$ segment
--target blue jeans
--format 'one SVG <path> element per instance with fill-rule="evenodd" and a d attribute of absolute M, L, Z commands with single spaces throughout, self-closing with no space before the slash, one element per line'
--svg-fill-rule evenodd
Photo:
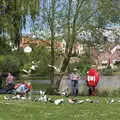
<path fill-rule="evenodd" d="M 74 96 L 78 95 L 78 80 L 71 80 L 72 93 L 73 97 Z"/>

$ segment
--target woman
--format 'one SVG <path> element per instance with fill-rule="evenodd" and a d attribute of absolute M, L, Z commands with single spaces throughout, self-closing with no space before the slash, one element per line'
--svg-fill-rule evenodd
<path fill-rule="evenodd" d="M 9 72 L 7 77 L 6 80 L 6 85 L 7 89 L 5 90 L 10 90 L 14 88 L 14 83 L 15 77 L 12 75 L 13 74 Z"/>
<path fill-rule="evenodd" d="M 77 96 L 78 94 L 78 80 L 80 80 L 80 77 L 78 73 L 77 74 L 77 69 L 74 69 L 73 73 L 70 75 L 71 82 L 72 94 L 73 96 Z"/>

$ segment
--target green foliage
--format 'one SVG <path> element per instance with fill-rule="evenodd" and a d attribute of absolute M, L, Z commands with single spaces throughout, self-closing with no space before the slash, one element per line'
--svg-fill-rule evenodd
<path fill-rule="evenodd" d="M 24 67 L 25 70 L 29 70 L 33 64 L 34 65 L 36 66 L 35 70 L 32 70 L 32 74 L 34 74 L 43 75 L 48 74 L 49 70 L 48 65 L 50 61 L 50 56 L 49 52 L 47 48 L 43 46 L 38 46 L 40 47 L 32 47 L 33 51 L 29 54 L 27 54 L 27 58 L 28 56 L 27 60 L 22 68 L 23 69 Z M 35 63 L 32 63 L 33 62 Z"/>
<path fill-rule="evenodd" d="M 82 56 L 81 55 L 80 60 L 81 61 L 73 63 L 69 65 L 71 71 L 72 70 L 75 68 L 79 69 L 78 70 L 79 73 L 80 71 L 80 74 L 85 75 L 87 71 L 91 66 L 92 65 L 92 61 L 90 57 L 88 56 Z"/>
<path fill-rule="evenodd" d="M 32 16 L 31 17 L 33 21 L 35 19 L 35 15 L 38 14 L 40 6 L 40 0 L 12 0 L 13 1 L 9 0 L 1 0 L 0 3 L 1 3 L 0 10 L 1 17 L 0 22 L 0 27 L 1 25 L 0 32 L 0 37 L 1 35 L 4 39 L 4 36 L 8 35 L 13 42 L 18 46 L 19 46 L 20 42 L 20 38 L 22 34 L 21 33 L 23 28 L 25 28 L 26 20 L 26 16 L 28 15 Z"/>
<path fill-rule="evenodd" d="M 20 63 L 19 58 L 18 58 L 15 56 L 9 55 L 5 55 L 7 56 L 0 56 L 1 60 L 0 58 L 0 71 L 4 72 L 2 73 L 10 72 L 15 73 L 19 73 Z"/>
<path fill-rule="evenodd" d="M 6 54 L 11 53 L 11 48 L 7 43 L 6 45 L 5 40 L 0 40 L 0 54 Z"/>

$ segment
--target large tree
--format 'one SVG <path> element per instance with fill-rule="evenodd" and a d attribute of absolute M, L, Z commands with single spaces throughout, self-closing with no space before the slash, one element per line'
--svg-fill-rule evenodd
<path fill-rule="evenodd" d="M 76 41 L 76 37 L 79 33 L 83 31 L 87 31 L 91 32 L 91 35 L 94 36 L 94 42 L 99 42 L 100 44 L 102 39 L 99 39 L 98 35 L 100 35 L 102 31 L 101 31 L 105 26 L 107 23 L 116 22 L 114 23 L 119 22 L 120 18 L 119 8 L 120 6 L 120 2 L 116 0 L 58 0 L 60 1 L 54 0 L 44 0 L 41 11 L 39 18 L 39 21 L 37 21 L 37 25 L 39 29 L 40 30 L 45 31 L 46 29 L 51 33 L 49 38 L 50 38 L 52 43 L 51 46 L 51 57 L 53 57 L 53 61 L 52 59 L 51 64 L 53 67 L 55 63 L 54 57 L 55 58 L 54 50 L 55 50 L 56 33 L 59 31 L 57 30 L 62 30 L 62 37 L 65 38 L 66 42 L 66 47 L 64 55 L 63 54 L 64 58 L 60 67 L 60 76 L 56 86 L 58 88 L 60 84 L 60 82 L 68 66 L 74 44 Z M 55 70 L 51 69 L 52 73 L 52 77 L 53 77 L 54 73 L 54 71 Z M 93 43 L 93 40 L 91 40 L 90 44 Z M 52 78 L 50 78 L 53 79 L 54 82 L 54 78 Z"/>

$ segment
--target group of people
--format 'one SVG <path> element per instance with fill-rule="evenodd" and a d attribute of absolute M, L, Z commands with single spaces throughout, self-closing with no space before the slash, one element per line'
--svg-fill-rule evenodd
<path fill-rule="evenodd" d="M 2 92 L 5 93 L 11 93 L 12 90 L 14 94 L 15 92 L 16 96 L 18 94 L 22 96 L 26 96 L 27 94 L 32 88 L 31 82 L 23 81 L 19 83 L 16 84 L 15 82 L 15 78 L 13 74 L 10 72 L 8 74 L 5 81 L 5 85 L 3 85 L 3 79 L 2 81 L 3 77 L 3 76 L 1 72 L 0 73 L 0 90 L 2 94 Z"/>
<path fill-rule="evenodd" d="M 99 81 L 99 73 L 93 68 L 92 68 L 88 70 L 86 74 L 86 78 L 84 79 L 88 88 L 88 95 L 91 96 L 95 96 L 96 94 L 96 89 L 95 89 Z M 73 96 L 77 96 L 78 95 L 79 83 L 80 78 L 81 80 L 79 73 L 78 74 L 76 67 L 70 75 L 69 78 L 71 81 L 71 88 L 72 94 Z"/>

